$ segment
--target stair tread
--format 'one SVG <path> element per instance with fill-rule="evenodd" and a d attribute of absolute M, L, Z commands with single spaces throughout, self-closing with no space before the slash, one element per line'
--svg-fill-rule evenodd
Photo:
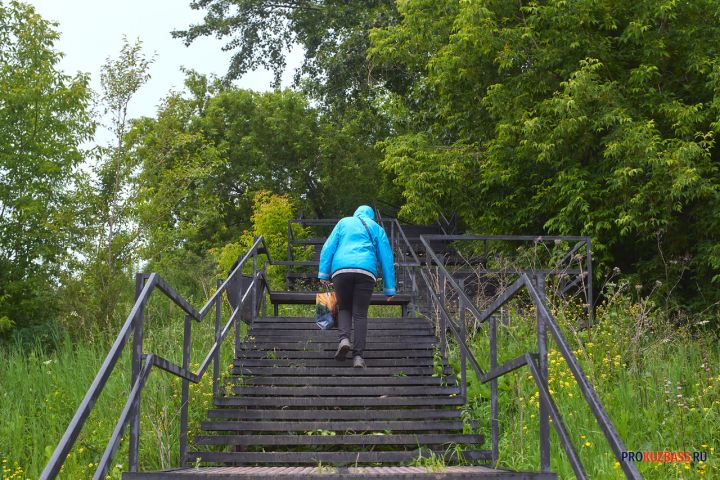
<path fill-rule="evenodd" d="M 324 359 L 333 358 L 336 349 L 317 350 L 311 349 L 306 350 L 246 350 L 242 352 L 241 359 Z M 363 354 L 363 358 L 368 359 L 417 358 L 421 358 L 425 359 L 433 357 L 434 353 L 433 349 L 425 349 L 423 350 L 366 350 Z"/>
<path fill-rule="evenodd" d="M 357 396 L 380 395 L 395 396 L 418 395 L 455 395 L 460 394 L 460 389 L 456 387 L 430 386 L 316 386 L 309 385 L 305 386 L 271 386 L 246 386 L 234 387 L 233 391 L 239 395 L 290 396 Z"/>
<path fill-rule="evenodd" d="M 298 360 L 259 358 L 260 359 L 242 358 L 236 359 L 234 363 L 237 366 L 271 366 L 275 365 L 279 366 L 296 367 L 319 367 L 321 366 L 334 368 L 352 365 L 352 356 L 348 355 L 344 361 L 336 361 L 332 355 L 328 355 L 329 358 L 309 359 L 296 359 Z M 367 367 L 432 367 L 433 363 L 431 358 L 419 359 L 409 359 L 405 358 L 393 359 L 374 359 L 370 358 L 365 362 Z"/>
<path fill-rule="evenodd" d="M 378 462 L 397 463 L 414 461 L 425 452 L 429 453 L 432 449 L 416 450 L 402 451 L 366 451 L 344 452 L 214 452 L 188 452 L 188 458 L 206 462 L 218 463 L 222 462 L 243 463 L 281 463 L 318 464 L 318 462 L 339 463 L 374 463 Z M 461 453 L 466 460 L 487 460 L 490 456 L 490 452 L 486 450 L 467 450 Z"/>
<path fill-rule="evenodd" d="M 301 410 L 281 409 L 266 409 L 260 410 L 244 409 L 221 408 L 208 410 L 208 418 L 216 418 L 256 420 L 360 420 L 383 419 L 406 419 L 417 418 L 422 419 L 445 418 L 461 418 L 461 412 L 456 409 L 437 408 L 433 409 L 341 409 L 305 409 Z"/>
<path fill-rule="evenodd" d="M 250 466 L 240 467 L 236 466 L 183 468 L 157 472 L 127 472 L 123 474 L 123 480 L 165 480 L 176 478 L 211 480 L 228 479 L 258 480 L 279 478 L 283 480 L 324 480 L 353 479 L 360 480 L 400 479 L 404 480 L 421 479 L 446 480 L 486 479 L 519 480 L 556 480 L 557 476 L 551 473 L 531 472 L 515 472 L 493 469 L 486 466 L 474 465 L 472 466 L 448 466 L 442 469 L 412 466 L 382 466 L 335 467 L 323 466 L 322 470 L 315 466 L 295 466 L 291 467 L 279 466 Z"/>
<path fill-rule="evenodd" d="M 239 366 L 232 369 L 233 374 L 258 375 L 291 376 L 319 375 L 324 377 L 341 376 L 379 376 L 396 375 L 419 376 L 432 376 L 435 372 L 432 365 L 422 366 L 392 366 L 388 367 L 368 366 L 363 369 L 354 368 L 350 366 L 344 366 L 350 362 L 338 362 L 337 365 L 329 367 L 284 367 L 262 366 Z M 453 374 L 451 367 L 446 367 L 442 369 L 444 374 Z"/>
<path fill-rule="evenodd" d="M 355 406 L 363 407 L 368 406 L 416 406 L 439 405 L 464 405 L 464 399 L 460 396 L 455 397 L 435 396 L 424 397 L 420 396 L 406 397 L 372 396 L 358 397 L 278 397 L 219 397 L 214 400 L 216 406 L 253 406 L 308 407 L 333 407 L 341 405 L 346 407 Z"/>
<path fill-rule="evenodd" d="M 388 430 L 415 431 L 463 430 L 465 423 L 461 420 L 438 419 L 440 420 L 358 420 L 300 421 L 244 420 L 220 420 L 202 421 L 201 430 L 224 431 L 281 431 L 285 432 L 298 431 L 326 430 L 331 431 L 384 431 Z"/>
<path fill-rule="evenodd" d="M 311 385 L 318 386 L 325 385 L 329 386 L 352 385 L 356 386 L 363 385 L 373 385 L 377 386 L 388 385 L 406 386 L 409 385 L 421 385 L 440 386 L 444 383 L 453 385 L 454 379 L 450 378 L 446 379 L 428 376 L 334 376 L 330 377 L 318 376 L 299 376 L 291 377 L 269 376 L 256 377 L 254 376 L 245 376 L 237 380 L 245 386 L 271 385 L 275 386 L 292 385 L 297 385 L 304 386 Z"/>
<path fill-rule="evenodd" d="M 416 434 L 350 435 L 312 435 L 310 439 L 308 435 L 254 435 L 202 435 L 194 437 L 195 445 L 239 445 L 262 446 L 290 445 L 303 446 L 326 445 L 409 445 L 428 444 L 432 445 L 445 444 L 472 444 L 479 445 L 484 443 L 484 436 L 476 434 Z M 312 445 L 308 444 L 312 441 Z"/>

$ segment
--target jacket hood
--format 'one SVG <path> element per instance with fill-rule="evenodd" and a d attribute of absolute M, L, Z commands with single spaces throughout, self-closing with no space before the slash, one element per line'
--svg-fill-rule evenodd
<path fill-rule="evenodd" d="M 361 206 L 357 208 L 353 215 L 355 217 L 362 215 L 367 217 L 374 221 L 375 219 L 374 212 L 372 208 L 366 205 L 361 205 Z"/>

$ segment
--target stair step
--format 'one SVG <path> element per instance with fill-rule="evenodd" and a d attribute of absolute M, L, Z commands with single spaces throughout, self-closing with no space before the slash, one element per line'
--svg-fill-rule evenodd
<path fill-rule="evenodd" d="M 301 386 L 241 386 L 232 388 L 236 395 L 291 396 L 355 396 L 382 395 L 395 396 L 418 395 L 455 395 L 460 394 L 460 389 L 456 387 L 410 386 Z"/>
<path fill-rule="evenodd" d="M 412 376 L 430 376 L 434 374 L 434 369 L 432 366 L 380 367 L 369 366 L 363 369 L 336 365 L 345 365 L 345 362 L 336 362 L 335 368 L 321 367 L 283 367 L 261 366 L 239 366 L 232 369 L 232 373 L 236 375 L 262 375 L 285 376 L 310 376 L 314 375 L 326 377 L 341 376 L 370 376 L 368 377 L 401 375 Z M 443 374 L 447 375 L 454 373 L 451 367 L 443 367 Z"/>
<path fill-rule="evenodd" d="M 306 432 L 316 430 L 323 430 L 341 432 L 378 431 L 376 432 L 391 431 L 462 431 L 464 427 L 464 422 L 460 420 L 426 420 L 422 421 L 414 420 L 407 421 L 395 420 L 322 421 L 234 421 L 205 421 L 201 423 L 201 429 L 207 431 L 240 431 L 244 432 L 257 431 L 282 432 Z"/>
<path fill-rule="evenodd" d="M 311 350 L 335 351 L 338 346 L 338 341 L 313 341 L 309 339 L 304 341 L 286 342 L 244 342 L 240 344 L 242 350 L 290 350 L 300 350 L 304 351 Z M 426 340 L 408 341 L 404 339 L 399 339 L 394 341 L 372 342 L 367 343 L 366 350 L 411 350 L 423 348 L 427 348 L 432 349 L 438 343 L 434 340 Z"/>
<path fill-rule="evenodd" d="M 402 323 L 383 323 L 368 321 L 368 333 L 375 332 L 382 333 L 388 331 L 418 331 L 427 334 L 428 332 L 432 333 L 430 324 L 425 320 L 410 321 L 402 319 Z M 316 324 L 314 319 L 311 321 L 287 322 L 276 323 L 270 322 L 259 322 L 256 318 L 251 331 L 256 333 L 261 331 L 271 333 L 279 330 L 296 331 L 294 330 L 317 332 L 322 331 Z M 337 329 L 327 330 L 328 331 L 337 333 Z"/>
<path fill-rule="evenodd" d="M 353 376 L 340 377 L 336 376 L 331 377 L 315 376 L 311 377 L 301 376 L 289 377 L 269 376 L 267 377 L 244 377 L 238 381 L 246 385 L 271 385 L 276 386 L 281 385 L 318 386 L 322 385 L 331 386 L 338 386 L 345 385 L 350 386 L 369 385 L 380 386 L 391 385 L 395 386 L 412 385 L 425 385 L 440 386 L 454 381 L 453 378 L 444 379 L 439 377 L 425 376 L 391 376 L 387 377 Z"/>
<path fill-rule="evenodd" d="M 362 463 L 399 463 L 416 461 L 421 455 L 430 455 L 430 449 L 399 451 L 369 451 L 347 452 L 189 452 L 187 456 L 189 461 L 195 461 L 217 463 L 255 463 L 283 464 L 287 463 L 296 464 L 311 464 L 316 465 L 321 462 L 334 464 L 341 463 L 349 463 L 354 465 Z M 491 460 L 491 452 L 484 450 L 470 450 L 462 453 L 462 459 L 468 461 Z M 444 449 L 434 452 L 444 454 Z"/>
<path fill-rule="evenodd" d="M 304 367 L 347 367 L 352 365 L 352 356 L 349 354 L 345 361 L 339 362 L 334 360 L 330 354 L 327 359 L 299 359 L 295 360 L 289 359 L 236 359 L 234 365 L 240 367 L 293 367 L 297 368 Z M 432 358 L 420 359 L 409 359 L 405 358 L 395 359 L 378 359 L 368 358 L 365 363 L 367 367 L 428 367 L 432 368 Z"/>
<path fill-rule="evenodd" d="M 409 325 L 415 325 L 427 328 L 430 324 L 427 319 L 420 317 L 367 317 L 368 325 L 377 326 L 382 326 L 396 328 Z M 253 326 L 283 325 L 286 324 L 303 324 L 315 326 L 315 316 L 279 317 L 269 316 L 267 317 L 259 317 L 253 320 Z"/>
<path fill-rule="evenodd" d="M 166 480 L 180 478 L 187 480 L 299 480 L 442 480 L 557 480 L 557 476 L 551 473 L 529 472 L 515 472 L 493 469 L 480 465 L 464 466 L 448 466 L 443 468 L 431 467 L 402 466 L 380 467 L 375 466 L 331 467 L 324 465 L 320 469 L 317 465 L 302 467 L 294 466 L 288 467 L 258 466 L 242 467 L 213 467 L 183 468 L 157 472 L 123 472 L 123 480 Z"/>
<path fill-rule="evenodd" d="M 365 407 L 388 406 L 398 407 L 405 406 L 429 406 L 452 405 L 458 406 L 464 404 L 464 398 L 460 396 L 453 397 L 435 396 L 392 397 L 386 396 L 344 397 L 235 397 L 217 397 L 213 400 L 216 406 L 249 406 L 266 407 L 270 406 L 279 407 Z"/>
<path fill-rule="evenodd" d="M 433 409 L 389 409 L 384 410 L 370 409 L 324 409 L 292 410 L 286 409 L 274 410 L 261 410 L 224 408 L 208 410 L 208 418 L 215 418 L 255 420 L 368 420 L 391 419 L 409 419 L 460 418 L 461 414 L 460 410 L 439 408 Z"/>
<path fill-rule="evenodd" d="M 379 435 L 374 434 L 370 435 L 228 435 L 196 436 L 194 441 L 198 445 L 236 445 L 259 446 L 282 446 L 350 445 L 428 445 L 461 444 L 471 444 L 480 445 L 484 443 L 484 435 L 470 434 L 399 434 Z"/>
<path fill-rule="evenodd" d="M 335 350 L 317 350 L 309 349 L 305 351 L 287 350 L 246 350 L 241 353 L 242 357 L 248 359 L 260 359 L 264 358 L 269 359 L 334 359 Z M 366 350 L 363 354 L 363 359 L 382 358 L 433 358 L 435 350 L 429 349 L 422 350 Z M 347 357 L 352 357 L 351 351 Z"/>
<path fill-rule="evenodd" d="M 338 330 L 319 330 L 315 331 L 299 330 L 287 331 L 251 330 L 248 335 L 250 340 L 259 343 L 290 342 L 303 340 L 320 341 L 338 341 L 339 335 Z M 368 330 L 367 341 L 380 341 L 390 338 L 406 338 L 408 342 L 419 340 L 435 340 L 434 335 L 430 332 L 426 332 L 415 330 Z"/>

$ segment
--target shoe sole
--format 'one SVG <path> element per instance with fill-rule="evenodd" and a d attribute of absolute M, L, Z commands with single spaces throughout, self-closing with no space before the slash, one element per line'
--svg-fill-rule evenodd
<path fill-rule="evenodd" d="M 352 349 L 351 345 L 346 344 L 339 347 L 335 355 L 335 360 L 338 361 L 344 361 L 348 352 Z"/>
<path fill-rule="evenodd" d="M 353 367 L 356 368 L 366 368 L 366 366 L 363 361 L 363 363 L 361 364 L 354 364 Z"/>

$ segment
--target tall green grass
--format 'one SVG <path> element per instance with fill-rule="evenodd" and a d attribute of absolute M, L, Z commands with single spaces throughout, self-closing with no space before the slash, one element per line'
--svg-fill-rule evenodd
<path fill-rule="evenodd" d="M 556 317 L 629 450 L 708 451 L 709 457 L 707 464 L 638 464 L 647 479 L 720 478 L 720 466 L 716 450 L 720 444 L 720 349 L 716 334 L 670 323 L 661 312 L 646 301 L 632 301 L 618 294 L 598 309 L 596 327 L 580 329 L 581 317 L 571 305 L 554 306 Z M 105 357 L 114 335 L 89 332 L 75 340 L 58 333 L 54 341 L 25 348 L 9 346 L 0 351 L 0 397 L 3 409 L 0 425 L 0 469 L 3 479 L 37 478 Z M 535 385 L 523 368 L 500 379 L 500 467 L 522 470 L 538 470 L 539 464 L 538 402 Z M 570 372 L 550 341 L 550 389 L 591 479 L 624 478 Z M 171 375 L 155 369 L 144 391 L 142 404 L 140 469 L 147 470 L 177 466 L 181 383 Z M 128 348 L 107 385 L 62 471 L 61 478 L 73 479 L 90 478 L 110 436 L 129 391 L 130 375 Z M 158 295 L 148 306 L 145 352 L 153 352 L 180 363 L 183 328 L 182 314 Z M 499 325 L 498 346 L 500 363 L 535 348 L 535 312 L 519 307 L 508 310 L 507 321 Z M 490 441 L 489 386 L 469 375 L 468 411 L 480 424 L 479 431 Z M 201 385 L 191 386 L 190 417 L 191 440 L 212 403 L 210 375 L 206 375 Z M 213 342 L 213 319 L 209 317 L 202 323 L 193 322 L 192 369 L 196 369 Z M 553 432 L 552 439 L 552 468 L 564 479 L 573 477 L 566 458 Z M 486 369 L 489 351 L 486 330 L 480 330 L 470 340 L 476 357 Z M 127 445 L 124 441 L 108 477 L 115 479 L 127 468 Z M 280 309 L 281 316 L 312 316 L 313 306 L 287 306 Z M 232 359 L 231 342 L 225 341 L 221 372 L 227 374 Z M 371 307 L 372 316 L 392 316 L 400 313 L 390 307 Z M 457 349 L 450 349 L 451 362 L 458 368 Z"/>
<path fill-rule="evenodd" d="M 703 331 L 691 325 L 676 325 L 648 300 L 632 301 L 625 295 L 617 295 L 598 308 L 596 324 L 591 328 L 583 328 L 583 319 L 571 305 L 559 303 L 553 309 L 557 321 L 629 451 L 700 451 L 708 453 L 708 461 L 701 463 L 637 463 L 641 472 L 647 479 L 677 479 L 720 478 L 720 462 L 717 457 L 720 440 L 720 348 L 716 332 Z M 618 479 L 624 476 L 561 354 L 550 338 L 549 353 L 549 387 L 590 479 Z M 525 367 L 500 378 L 498 384 L 500 413 L 499 466 L 519 470 L 537 470 L 540 464 L 539 457 L 538 397 L 537 386 Z M 520 306 L 506 310 L 505 321 L 498 323 L 498 364 L 528 352 L 537 351 L 535 311 Z M 468 396 L 470 414 L 480 422 L 480 432 L 490 437 L 490 387 L 469 374 Z M 552 468 L 563 479 L 575 478 L 555 433 L 551 426 Z M 486 327 L 472 336 L 471 345 L 482 368 L 489 369 L 489 342 Z M 451 355 L 455 369 L 460 367 L 456 348 Z"/>
<path fill-rule="evenodd" d="M 89 332 L 76 339 L 58 334 L 54 342 L 47 344 L 5 346 L 0 352 L 0 378 L 2 405 L 2 421 L 0 425 L 0 469 L 3 479 L 37 478 L 50 456 L 105 358 L 113 339 L 113 333 Z M 141 411 L 140 470 L 177 467 L 179 459 L 179 419 L 181 403 L 181 380 L 159 369 L 153 369 L 142 395 Z M 74 479 L 91 478 L 115 426 L 130 390 L 130 356 L 131 346 L 129 342 L 63 467 L 60 478 Z M 144 352 L 157 354 L 179 364 L 182 360 L 183 315 L 167 300 L 156 294 L 147 307 Z M 190 384 L 190 438 L 212 404 L 212 366 L 199 385 Z M 214 315 L 209 315 L 202 323 L 193 322 L 191 357 L 191 370 L 196 371 L 214 341 Z M 122 443 L 109 474 L 109 478 L 118 479 L 127 468 L 127 439 Z M 222 348 L 221 375 L 228 373 L 232 359 L 231 334 Z M 223 321 L 229 318 L 226 310 Z"/>

